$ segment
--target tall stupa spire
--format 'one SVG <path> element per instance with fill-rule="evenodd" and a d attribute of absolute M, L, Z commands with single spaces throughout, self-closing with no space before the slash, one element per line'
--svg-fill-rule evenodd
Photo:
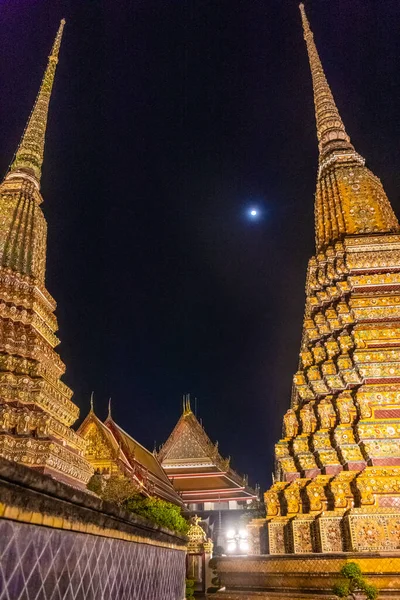
<path fill-rule="evenodd" d="M 40 182 L 44 151 L 45 137 L 49 104 L 54 81 L 59 52 L 66 19 L 62 19 L 49 57 L 47 66 L 34 107 L 30 116 L 28 122 L 7 177 L 13 176 L 14 172 L 24 173 L 34 178 L 39 185 Z"/>
<path fill-rule="evenodd" d="M 327 83 L 302 3 L 300 8 L 312 75 L 320 153 L 315 204 L 317 253 L 309 261 L 306 283 L 306 303 L 298 371 L 294 374 L 291 406 L 284 416 L 283 436 L 275 446 L 276 469 L 271 487 L 265 494 L 268 522 L 268 542 L 270 554 L 351 552 L 391 551 L 398 548 L 398 533 L 392 534 L 400 524 L 399 496 L 400 478 L 400 312 L 398 308 L 400 292 L 400 234 L 399 225 L 380 181 L 366 166 L 351 144 Z"/>
<path fill-rule="evenodd" d="M 306 42 L 314 90 L 314 98 L 317 128 L 317 135 L 319 143 L 320 157 L 321 158 L 334 149 L 338 149 L 354 152 L 354 148 L 350 142 L 350 138 L 347 134 L 325 75 L 314 40 L 314 37 L 310 27 L 303 3 L 300 3 L 300 9 L 304 34 L 304 38 Z"/>
<path fill-rule="evenodd" d="M 55 314 L 56 303 L 45 287 L 47 243 L 47 224 L 41 208 L 42 196 L 39 189 L 48 109 L 64 24 L 64 19 L 60 25 L 36 102 L 10 170 L 0 187 L 0 303 L 3 308 L 0 312 L 0 457 L 24 464 L 79 488 L 84 488 L 94 471 L 84 456 L 86 443 L 71 427 L 79 415 L 79 410 L 72 400 L 73 392 L 60 380 L 66 368 L 56 350 L 59 340 L 56 334 L 58 326 Z M 93 411 L 93 395 L 90 404 Z"/>
<path fill-rule="evenodd" d="M 348 235 L 399 232 L 399 224 L 380 181 L 365 166 L 365 161 L 355 150 L 345 129 L 324 72 L 303 3 L 300 7 L 304 36 L 306 42 L 313 84 L 317 132 L 319 144 L 319 166 L 315 207 L 316 239 L 317 250 L 321 251 Z"/>

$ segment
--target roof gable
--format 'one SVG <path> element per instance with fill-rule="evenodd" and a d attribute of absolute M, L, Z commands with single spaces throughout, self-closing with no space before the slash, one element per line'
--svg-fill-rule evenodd
<path fill-rule="evenodd" d="M 193 434 L 189 424 L 186 422 L 182 427 L 179 435 L 171 446 L 167 454 L 164 458 L 164 460 L 172 459 L 197 458 L 206 458 L 211 461 L 210 453 L 199 442 Z"/>
<path fill-rule="evenodd" d="M 87 445 L 85 454 L 92 456 L 97 459 L 111 459 L 115 457 L 118 450 L 118 446 L 114 438 L 92 411 L 91 410 L 85 419 L 78 429 L 77 433 L 87 441 Z"/>
<path fill-rule="evenodd" d="M 183 413 L 173 431 L 166 442 L 161 449 L 158 456 L 162 465 L 169 461 L 186 463 L 189 460 L 201 460 L 216 466 L 222 470 L 229 469 L 229 460 L 223 460 L 218 451 L 218 444 L 213 444 L 194 414 L 189 410 Z"/>

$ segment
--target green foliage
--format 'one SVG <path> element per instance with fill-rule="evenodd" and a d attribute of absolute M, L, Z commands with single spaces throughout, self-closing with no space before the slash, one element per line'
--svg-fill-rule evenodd
<path fill-rule="evenodd" d="M 120 505 L 128 498 L 137 492 L 137 488 L 133 482 L 128 478 L 122 475 L 113 475 L 106 479 L 105 480 L 105 487 L 99 495 L 105 500 Z"/>
<path fill-rule="evenodd" d="M 121 474 L 117 474 L 105 477 L 100 474 L 94 474 L 88 483 L 87 488 L 95 493 L 104 500 L 121 505 L 132 494 L 137 493 L 137 489 L 134 483 L 128 478 Z"/>
<path fill-rule="evenodd" d="M 343 566 L 340 571 L 341 575 L 345 578 L 350 579 L 357 579 L 362 578 L 362 572 L 360 568 L 356 563 L 352 562 L 350 562 Z"/>
<path fill-rule="evenodd" d="M 208 566 L 213 572 L 214 577 L 212 578 L 211 582 L 213 587 L 209 587 L 207 590 L 207 593 L 216 593 L 219 589 L 221 586 L 221 582 L 218 576 L 217 571 L 217 559 L 214 557 L 209 560 Z"/>
<path fill-rule="evenodd" d="M 333 593 L 340 598 L 346 598 L 350 595 L 350 590 L 348 582 L 343 582 L 345 583 L 338 583 L 333 586 Z"/>
<path fill-rule="evenodd" d="M 87 489 L 93 492 L 99 496 L 103 495 L 102 494 L 103 488 L 105 487 L 105 483 L 101 475 L 97 473 L 98 474 L 95 473 L 90 479 L 87 485 Z"/>
<path fill-rule="evenodd" d="M 144 497 L 136 493 L 124 501 L 124 507 L 131 512 L 144 517 L 156 524 L 184 535 L 187 533 L 189 526 L 187 520 L 181 515 L 181 510 L 178 506 L 155 497 Z"/>
<path fill-rule="evenodd" d="M 145 497 L 137 491 L 137 488 L 132 480 L 122 475 L 113 475 L 107 478 L 95 473 L 90 480 L 87 487 L 103 499 L 107 501 L 122 505 L 131 512 L 146 518 L 158 525 L 184 535 L 187 533 L 189 526 L 187 520 L 181 515 L 181 510 L 178 506 L 155 497 Z"/>
<path fill-rule="evenodd" d="M 378 596 L 378 591 L 376 587 L 372 585 L 368 584 L 365 584 L 364 589 L 364 591 L 366 595 L 368 600 L 375 600 Z"/>
<path fill-rule="evenodd" d="M 186 579 L 186 587 L 185 598 L 188 600 L 192 600 L 194 597 L 194 589 L 195 581 L 191 579 Z"/>
<path fill-rule="evenodd" d="M 194 590 L 195 582 L 193 579 L 186 579 L 186 590 Z"/>
<path fill-rule="evenodd" d="M 344 581 L 338 583 L 333 586 L 333 593 L 340 598 L 354 597 L 354 592 L 363 592 L 368 600 L 375 600 L 378 596 L 378 591 L 376 587 L 370 584 L 364 578 L 360 566 L 353 562 L 350 562 L 343 566 L 340 571 L 341 576 L 344 578 Z"/>

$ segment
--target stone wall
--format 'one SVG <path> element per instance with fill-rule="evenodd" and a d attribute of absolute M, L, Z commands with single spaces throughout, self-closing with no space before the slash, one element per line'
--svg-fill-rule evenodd
<path fill-rule="evenodd" d="M 0 459 L 0 600 L 184 600 L 186 540 L 165 529 L 153 526 L 147 520 L 129 513 L 111 504 L 37 473 L 28 468 Z"/>

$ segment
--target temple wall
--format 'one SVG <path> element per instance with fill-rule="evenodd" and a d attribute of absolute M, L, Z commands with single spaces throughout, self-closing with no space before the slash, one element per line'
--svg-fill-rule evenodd
<path fill-rule="evenodd" d="M 98 498 L 72 488 L 28 468 L 0 459 L 0 599 L 39 600 L 184 600 L 186 539 L 151 524 L 147 520 L 129 513 Z"/>

